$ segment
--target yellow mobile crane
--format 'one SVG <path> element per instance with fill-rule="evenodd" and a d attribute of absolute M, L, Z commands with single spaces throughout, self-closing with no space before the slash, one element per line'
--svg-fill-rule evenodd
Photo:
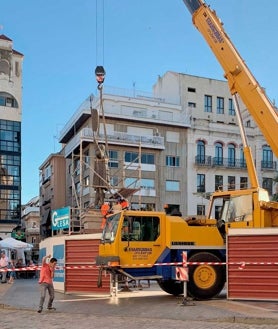
<path fill-rule="evenodd" d="M 223 25 L 217 16 L 215 11 L 211 10 L 203 0 L 183 0 L 192 15 L 193 23 L 203 36 L 213 52 L 224 71 L 224 75 L 228 82 L 231 93 L 233 95 L 239 94 L 249 112 L 254 119 L 274 153 L 278 158 L 278 146 L 276 133 L 278 128 L 278 118 L 277 113 L 265 93 L 263 89 L 257 81 L 249 69 L 224 30 Z"/>
<path fill-rule="evenodd" d="M 171 216 L 163 212 L 132 211 L 128 210 L 116 213 L 108 217 L 102 236 L 96 264 L 114 274 L 121 274 L 133 280 L 153 279 L 157 281 L 161 288 L 169 294 L 178 295 L 183 293 L 183 283 L 178 280 L 176 274 L 176 267 L 181 267 L 183 251 L 187 252 L 189 275 L 187 290 L 190 295 L 198 299 L 209 299 L 220 293 L 224 286 L 226 278 L 226 248 L 225 239 L 229 228 L 253 228 L 278 227 L 278 203 L 270 201 L 267 191 L 259 187 L 258 181 L 250 149 L 247 144 L 237 100 L 238 93 L 277 157 L 278 155 L 278 143 L 276 143 L 278 127 L 277 115 L 272 105 L 231 42 L 215 12 L 208 7 L 202 0 L 183 0 L 193 16 L 193 22 L 205 38 L 225 72 L 234 101 L 244 146 L 244 150 L 251 188 L 215 192 L 211 195 L 207 219 L 182 218 L 178 216 Z"/>

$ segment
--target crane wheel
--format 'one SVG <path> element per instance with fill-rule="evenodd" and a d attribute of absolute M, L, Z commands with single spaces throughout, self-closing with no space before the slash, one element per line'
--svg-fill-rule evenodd
<path fill-rule="evenodd" d="M 218 295 L 222 290 L 224 286 L 225 282 L 225 265 L 214 265 L 206 264 L 207 263 L 221 262 L 221 259 L 217 256 L 211 253 L 207 252 L 200 252 L 191 256 L 188 260 L 188 262 L 199 262 L 204 264 L 196 265 L 189 265 L 189 281 L 187 286 L 189 295 L 199 300 L 203 300 L 210 299 Z"/>

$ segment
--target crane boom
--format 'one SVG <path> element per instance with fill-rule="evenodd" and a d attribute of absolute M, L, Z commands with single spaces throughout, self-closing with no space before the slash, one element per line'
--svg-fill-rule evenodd
<path fill-rule="evenodd" d="M 238 93 L 246 107 L 258 126 L 277 158 L 278 156 L 278 144 L 277 140 L 278 122 L 278 116 L 274 107 L 266 95 L 264 90 L 257 81 L 226 33 L 220 20 L 214 11 L 210 9 L 208 5 L 202 0 L 183 0 L 192 15 L 192 19 L 195 26 L 203 36 L 215 55 L 218 61 L 224 70 L 224 75 L 228 82 L 230 90 L 232 95 Z"/>

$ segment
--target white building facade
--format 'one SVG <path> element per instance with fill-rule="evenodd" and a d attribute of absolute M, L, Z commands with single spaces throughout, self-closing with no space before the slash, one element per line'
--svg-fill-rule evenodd
<path fill-rule="evenodd" d="M 243 147 L 232 98 L 226 81 L 212 79 L 171 72 L 167 72 L 164 76 L 159 78 L 153 89 L 155 97 L 162 97 L 166 100 L 179 99 L 183 109 L 190 114 L 190 130 L 188 128 L 186 170 L 187 180 L 185 188 L 187 192 L 186 196 L 187 210 L 187 214 L 204 214 L 208 203 L 207 198 L 211 192 L 219 188 L 223 189 L 232 188 L 240 189 L 250 185 L 243 153 Z M 271 196 L 273 192 L 273 178 L 277 176 L 277 160 L 243 103 L 238 99 L 249 146 L 251 149 L 260 185 L 268 190 Z"/>

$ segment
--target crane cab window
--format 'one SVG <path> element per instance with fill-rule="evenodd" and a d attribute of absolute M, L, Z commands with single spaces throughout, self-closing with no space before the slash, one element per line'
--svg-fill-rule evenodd
<path fill-rule="evenodd" d="M 226 199 L 223 200 L 223 204 L 221 216 L 220 220 L 224 222 L 231 222 L 248 221 L 252 220 L 252 196 L 251 194 L 249 195 L 244 195 L 233 197 Z"/>
<path fill-rule="evenodd" d="M 145 216 L 147 217 L 141 216 L 126 216 L 124 219 L 122 229 L 122 241 L 155 241 L 158 237 L 160 233 L 159 232 L 160 221 L 159 217 Z"/>

